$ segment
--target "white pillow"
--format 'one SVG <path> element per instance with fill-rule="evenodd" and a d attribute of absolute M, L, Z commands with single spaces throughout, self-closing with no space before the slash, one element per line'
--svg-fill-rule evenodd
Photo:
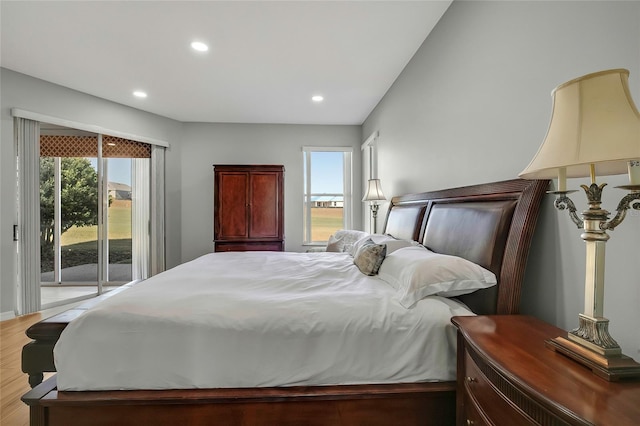
<path fill-rule="evenodd" d="M 386 251 L 387 255 L 401 248 L 409 247 L 420 244 L 414 241 L 404 240 L 397 239 L 389 235 L 377 234 L 372 234 L 364 237 L 355 242 L 351 251 L 350 252 L 354 257 L 360 247 L 370 238 L 375 244 L 386 244 Z"/>
<path fill-rule="evenodd" d="M 415 246 L 419 246 L 419 243 L 413 241 L 397 239 L 389 236 L 384 236 L 388 239 L 382 240 L 379 243 L 376 238 L 372 238 L 375 243 L 381 244 L 385 244 L 387 248 L 387 254 L 392 253 L 400 249 Z"/>
<path fill-rule="evenodd" d="M 331 235 L 329 238 L 326 248 L 327 253 L 328 252 L 342 252 L 344 247 L 344 243 L 343 239 L 335 237 L 335 235 Z"/>
<path fill-rule="evenodd" d="M 470 293 L 476 290 L 490 287 L 496 284 L 497 280 L 494 274 L 478 265 L 459 257 L 434 253 L 421 246 L 413 246 L 399 249 L 392 253 L 387 255 L 379 270 L 378 276 L 398 290 L 395 296 L 403 307 L 408 308 L 424 297 L 435 295 L 446 297 L 452 297 Z"/>
<path fill-rule="evenodd" d="M 357 241 L 369 235 L 369 234 L 363 231 L 351 230 L 346 230 L 342 229 L 344 230 L 339 230 L 334 234 L 329 237 L 329 239 L 326 251 L 331 252 L 342 252 L 351 251 L 353 244 Z"/>

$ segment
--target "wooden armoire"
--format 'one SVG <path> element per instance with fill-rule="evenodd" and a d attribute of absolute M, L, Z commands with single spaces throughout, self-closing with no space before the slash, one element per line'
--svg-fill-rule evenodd
<path fill-rule="evenodd" d="M 284 165 L 214 165 L 214 235 L 215 251 L 284 251 Z"/>

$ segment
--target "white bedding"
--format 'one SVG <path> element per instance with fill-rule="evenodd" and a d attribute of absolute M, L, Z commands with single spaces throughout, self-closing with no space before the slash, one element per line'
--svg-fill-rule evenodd
<path fill-rule="evenodd" d="M 209 254 L 155 276 L 102 302 L 69 324 L 54 349 L 58 390 L 167 389 L 392 383 L 455 380 L 455 331 L 449 320 L 453 315 L 473 315 L 468 309 L 456 301 L 435 296 L 423 299 L 410 309 L 403 308 L 394 297 L 395 290 L 381 279 L 364 275 L 353 264 L 352 257 L 344 253 L 230 252 Z"/>

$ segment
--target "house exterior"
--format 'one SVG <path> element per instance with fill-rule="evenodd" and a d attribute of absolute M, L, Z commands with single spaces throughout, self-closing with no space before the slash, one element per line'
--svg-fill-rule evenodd
<path fill-rule="evenodd" d="M 110 198 L 114 200 L 131 200 L 131 196 L 132 192 L 131 186 L 126 184 L 114 182 L 108 182 L 108 193 Z"/>
<path fill-rule="evenodd" d="M 342 196 L 337 196 L 327 195 L 325 196 L 319 196 L 311 197 L 312 208 L 344 208 L 344 200 Z"/>

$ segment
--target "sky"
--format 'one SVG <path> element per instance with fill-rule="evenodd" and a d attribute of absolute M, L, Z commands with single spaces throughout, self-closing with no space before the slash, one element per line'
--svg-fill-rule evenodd
<path fill-rule="evenodd" d="M 131 185 L 131 159 L 127 158 L 109 158 L 108 169 L 108 182 L 121 183 Z M 90 158 L 91 163 L 94 168 L 97 169 L 97 158 Z"/>
<path fill-rule="evenodd" d="M 131 159 L 123 158 L 110 158 L 108 166 L 109 181 L 112 182 L 123 183 L 131 186 Z"/>
<path fill-rule="evenodd" d="M 322 193 L 343 193 L 343 152 L 317 152 L 312 152 L 311 163 L 311 179 L 312 185 L 311 192 L 315 194 Z"/>

